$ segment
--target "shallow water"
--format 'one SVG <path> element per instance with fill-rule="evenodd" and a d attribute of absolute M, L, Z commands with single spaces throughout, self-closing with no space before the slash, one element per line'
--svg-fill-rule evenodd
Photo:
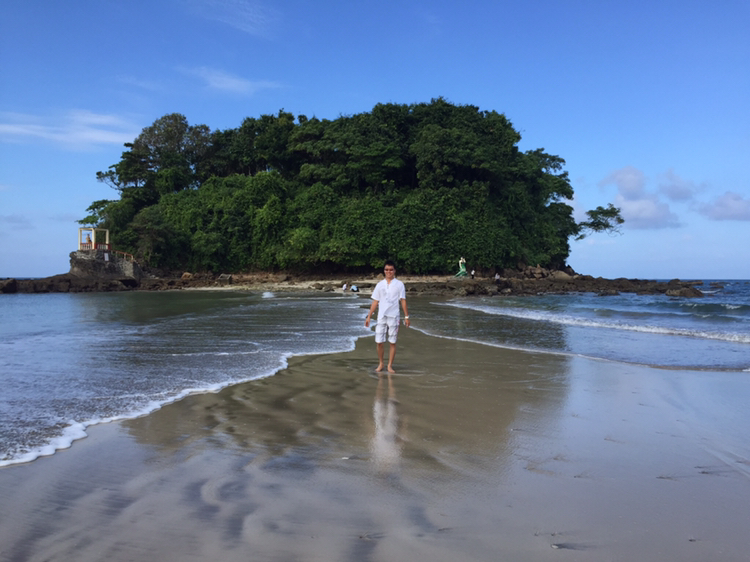
<path fill-rule="evenodd" d="M 271 375 L 285 366 L 288 356 L 349 350 L 358 336 L 368 333 L 360 322 L 360 302 L 354 298 L 280 295 L 274 299 L 247 293 L 208 292 L 134 293 L 84 294 L 12 295 L 3 299 L 0 315 L 0 381 L 4 390 L 0 402 L 0 465 L 15 460 L 28 460 L 66 446 L 92 423 L 141 415 L 190 393 L 215 391 L 227 385 Z"/>

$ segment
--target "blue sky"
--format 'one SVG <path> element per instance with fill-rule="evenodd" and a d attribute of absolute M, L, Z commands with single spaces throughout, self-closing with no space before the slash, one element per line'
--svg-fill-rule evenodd
<path fill-rule="evenodd" d="M 680 278 L 750 278 L 750 103 L 750 4 L 746 0 L 504 1 L 383 0 L 379 2 L 254 0 L 30 0 L 4 3 L 0 11 L 0 277 L 45 276 L 68 271 L 68 253 L 76 248 L 78 220 L 93 200 L 117 198 L 117 193 L 94 177 L 118 161 L 126 143 L 161 116 L 179 111 L 191 122 L 216 129 L 237 128 L 245 117 L 285 111 L 328 119 L 371 110 L 376 103 L 422 103 L 436 97 L 504 113 L 522 134 L 521 149 L 543 148 L 564 158 L 576 195 L 573 204 L 580 220 L 585 210 L 614 202 L 626 220 L 621 236 L 595 235 L 573 245 L 569 263 L 579 272 L 605 277 Z"/>

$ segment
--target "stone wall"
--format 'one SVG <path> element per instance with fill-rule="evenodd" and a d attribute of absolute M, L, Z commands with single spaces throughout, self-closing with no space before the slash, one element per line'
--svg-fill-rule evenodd
<path fill-rule="evenodd" d="M 75 251 L 70 253 L 70 274 L 76 277 L 109 280 L 133 279 L 139 282 L 144 275 L 138 264 L 110 251 L 98 249 L 94 251 Z"/>

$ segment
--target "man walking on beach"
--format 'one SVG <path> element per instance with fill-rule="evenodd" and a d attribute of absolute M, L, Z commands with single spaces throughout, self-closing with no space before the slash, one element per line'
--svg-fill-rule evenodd
<path fill-rule="evenodd" d="M 409 327 L 410 323 L 406 301 L 404 284 L 399 280 L 395 278 L 396 271 L 394 263 L 389 260 L 385 262 L 384 270 L 385 278 L 376 285 L 371 297 L 373 301 L 365 321 L 365 327 L 369 327 L 372 314 L 378 307 L 378 318 L 375 330 L 375 338 L 379 362 L 376 372 L 381 372 L 384 366 L 384 344 L 387 338 L 390 345 L 389 358 L 387 369 L 389 373 L 394 373 L 393 366 L 396 350 L 396 344 L 400 321 L 399 303 L 404 310 L 404 325 Z"/>

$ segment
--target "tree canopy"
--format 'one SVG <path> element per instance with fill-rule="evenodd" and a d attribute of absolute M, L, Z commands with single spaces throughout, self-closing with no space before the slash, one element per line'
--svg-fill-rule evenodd
<path fill-rule="evenodd" d="M 356 271 L 380 265 L 385 258 L 393 258 L 406 273 L 436 273 L 453 271 L 457 257 L 463 256 L 476 268 L 516 267 L 519 263 L 563 267 L 570 251 L 569 238 L 580 238 L 591 232 L 614 231 L 624 221 L 612 204 L 588 212 L 588 221 L 575 223 L 570 204 L 573 194 L 563 159 L 540 150 L 519 151 L 520 135 L 504 115 L 469 105 L 454 105 L 440 98 L 421 104 L 377 104 L 372 111 L 330 120 L 295 116 L 281 109 L 278 114 L 246 118 L 238 128 L 212 132 L 206 125 L 191 126 L 182 114 L 170 114 L 158 119 L 125 148 L 120 160 L 96 177 L 119 191 L 119 199 L 94 201 L 88 209 L 89 215 L 78 222 L 109 228 L 116 248 L 133 253 L 150 266 L 201 271 L 290 270 Z"/>

